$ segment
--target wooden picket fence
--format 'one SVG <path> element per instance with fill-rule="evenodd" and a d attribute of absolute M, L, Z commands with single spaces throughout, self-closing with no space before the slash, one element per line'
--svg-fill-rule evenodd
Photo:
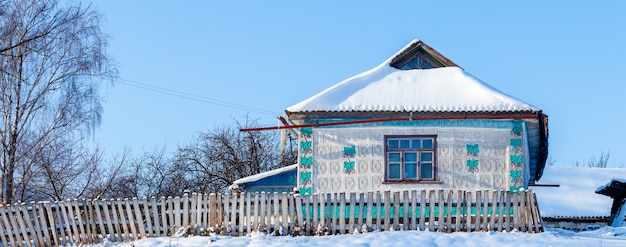
<path fill-rule="evenodd" d="M 185 194 L 181 197 L 129 199 L 91 200 L 72 200 L 53 202 L 24 203 L 0 206 L 0 237 L 3 246 L 61 246 L 100 243 L 106 240 L 112 242 L 131 241 L 147 237 L 218 234 L 236 236 L 242 236 L 253 231 L 275 231 L 293 235 L 319 235 L 378 230 L 410 230 L 450 232 L 495 231 L 543 232 L 543 228 L 534 193 L 530 190 L 525 192 L 487 191 L 468 192 L 464 191 L 424 190 L 411 191 L 391 192 L 341 193 L 305 195 L 281 193 L 227 194 Z"/>

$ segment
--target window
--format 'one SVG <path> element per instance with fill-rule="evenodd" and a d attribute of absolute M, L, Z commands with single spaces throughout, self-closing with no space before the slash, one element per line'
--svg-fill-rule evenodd
<path fill-rule="evenodd" d="M 435 160 L 436 140 L 436 136 L 385 136 L 386 182 L 423 181 L 436 181 L 436 164 Z"/>

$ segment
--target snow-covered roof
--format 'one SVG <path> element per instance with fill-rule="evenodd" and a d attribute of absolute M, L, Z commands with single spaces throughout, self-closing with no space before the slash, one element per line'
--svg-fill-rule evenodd
<path fill-rule="evenodd" d="M 557 218 L 568 217 L 606 217 L 610 216 L 610 211 L 613 200 L 609 197 L 595 193 L 596 189 L 610 181 L 617 176 L 626 176 L 626 168 L 599 168 L 577 167 L 563 167 L 554 166 L 550 167 L 545 167 L 543 176 L 541 180 L 542 184 L 559 184 L 561 187 L 532 187 L 536 194 L 538 203 L 542 217 L 553 217 Z"/>
<path fill-rule="evenodd" d="M 238 185 L 253 182 L 259 181 L 259 180 L 285 172 L 297 169 L 298 164 L 295 164 L 291 165 L 261 173 L 242 178 L 235 181 L 233 183 L 229 188 L 230 190 L 237 189 Z"/>
<path fill-rule="evenodd" d="M 347 79 L 299 103 L 287 108 L 287 112 L 338 112 L 361 111 L 408 112 L 534 112 L 541 110 L 540 109 L 501 92 L 476 78 L 457 66 L 426 69 L 415 69 L 403 70 L 392 67 L 390 63 L 396 56 L 419 41 L 415 39 L 404 48 L 375 68 Z"/>

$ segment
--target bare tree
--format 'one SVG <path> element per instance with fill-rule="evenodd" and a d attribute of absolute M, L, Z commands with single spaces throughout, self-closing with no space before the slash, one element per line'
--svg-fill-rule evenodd
<path fill-rule="evenodd" d="M 100 29 L 99 15 L 88 7 L 78 6 L 60 6 L 57 0 L 0 0 L 0 100 L 2 115 L 0 129 L 0 173 L 1 199 L 3 203 L 10 203 L 28 194 L 29 183 L 36 178 L 27 176 L 41 174 L 32 170 L 38 165 L 42 170 L 48 162 L 77 162 L 81 159 L 74 156 L 60 159 L 54 158 L 64 156 L 62 147 L 55 150 L 57 140 L 80 141 L 99 124 L 101 116 L 100 98 L 98 94 L 100 83 L 108 79 L 114 79 L 117 75 L 106 52 L 107 38 Z M 51 157 L 47 159 L 41 159 L 45 156 Z"/>
<path fill-rule="evenodd" d="M 184 176 L 178 177 L 179 181 L 187 181 L 179 184 L 187 187 L 179 189 L 187 189 L 200 192 L 217 192 L 224 191 L 234 181 L 240 178 L 260 173 L 294 163 L 296 158 L 295 151 L 291 148 L 289 154 L 281 155 L 279 151 L 278 134 L 270 131 L 244 132 L 238 131 L 242 127 L 240 123 L 235 127 L 227 127 L 217 128 L 207 133 L 200 133 L 194 142 L 187 146 L 178 148 L 173 161 L 178 169 L 188 171 Z M 253 126 L 255 122 L 246 122 L 245 128 Z"/>

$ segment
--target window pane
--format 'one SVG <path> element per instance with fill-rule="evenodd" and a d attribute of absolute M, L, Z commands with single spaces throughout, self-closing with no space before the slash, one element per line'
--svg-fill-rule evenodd
<path fill-rule="evenodd" d="M 401 141 L 400 139 L 400 148 L 403 149 L 407 149 L 411 148 L 410 145 L 410 140 L 406 139 L 402 139 Z"/>
<path fill-rule="evenodd" d="M 390 163 L 388 167 L 388 178 L 391 179 L 400 179 L 400 164 L 398 163 Z"/>
<path fill-rule="evenodd" d="M 432 149 L 433 147 L 433 139 L 431 138 L 426 138 L 428 139 L 423 139 L 423 146 L 421 146 L 425 149 Z"/>
<path fill-rule="evenodd" d="M 399 146 L 398 145 L 398 140 L 396 139 L 389 139 L 388 142 L 388 149 L 391 150 L 397 150 Z"/>
<path fill-rule="evenodd" d="M 400 153 L 394 152 L 396 153 L 388 153 L 388 162 L 399 162 L 401 161 L 401 157 Z"/>
<path fill-rule="evenodd" d="M 432 163 L 421 163 L 420 166 L 420 179 L 433 179 L 433 167 Z"/>
<path fill-rule="evenodd" d="M 404 178 L 412 179 L 416 179 L 417 177 L 417 163 L 405 163 L 404 168 Z"/>
<path fill-rule="evenodd" d="M 433 156 L 432 152 L 424 152 L 420 153 L 420 161 L 425 162 L 432 162 L 433 160 Z"/>
<path fill-rule="evenodd" d="M 404 152 L 404 161 L 407 162 L 417 162 L 417 153 L 415 152 Z"/>
<path fill-rule="evenodd" d="M 417 149 L 421 148 L 420 141 L 420 139 L 414 139 L 410 140 L 412 141 L 412 147 L 413 149 Z"/>

